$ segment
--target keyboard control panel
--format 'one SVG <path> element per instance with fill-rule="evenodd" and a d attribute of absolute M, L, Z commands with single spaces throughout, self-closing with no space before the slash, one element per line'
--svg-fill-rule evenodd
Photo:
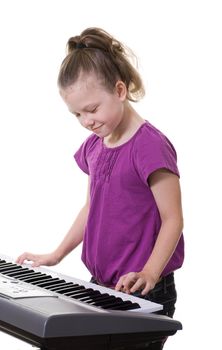
<path fill-rule="evenodd" d="M 22 282 L 13 278 L 8 277 L 1 274 L 0 275 L 0 294 L 6 297 L 12 298 L 15 299 L 21 298 L 38 297 L 49 297 L 51 296 L 56 297 L 56 295 L 44 290 L 42 290 L 36 287 Z"/>

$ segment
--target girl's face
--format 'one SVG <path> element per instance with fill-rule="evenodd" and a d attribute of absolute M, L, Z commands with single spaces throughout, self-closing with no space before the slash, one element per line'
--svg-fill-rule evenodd
<path fill-rule="evenodd" d="M 117 130 L 123 120 L 124 114 L 124 103 L 126 100 L 126 93 L 127 93 L 125 85 L 122 81 L 118 81 L 113 92 L 108 92 L 102 85 L 98 79 L 94 74 L 80 74 L 80 76 L 74 84 L 64 89 L 60 89 L 60 93 L 70 112 L 76 116 L 82 126 L 92 131 L 100 137 L 102 138 L 110 135 Z"/>

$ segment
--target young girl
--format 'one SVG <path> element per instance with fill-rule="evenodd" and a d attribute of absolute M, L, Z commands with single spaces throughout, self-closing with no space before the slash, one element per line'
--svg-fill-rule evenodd
<path fill-rule="evenodd" d="M 90 28 L 83 31 L 80 36 L 71 37 L 68 42 L 68 53 L 61 65 L 58 80 L 59 91 L 70 112 L 75 115 L 81 125 L 92 132 L 76 153 L 74 157 L 79 167 L 89 175 L 88 195 L 87 200 L 61 244 L 50 254 L 38 255 L 24 252 L 17 260 L 18 264 L 28 260 L 33 261 L 33 266 L 46 265 L 55 265 L 83 241 L 82 259 L 92 275 L 92 281 L 122 291 L 144 297 L 164 305 L 163 313 L 172 317 L 174 312 L 176 299 L 173 271 L 181 267 L 184 256 L 184 246 L 182 233 L 183 221 L 179 180 L 175 149 L 168 139 L 157 129 L 136 112 L 131 103 L 139 100 L 145 94 L 140 76 L 130 61 L 129 50 L 105 31 L 97 28 Z M 162 344 L 156 345 L 155 349 L 162 349 Z"/>

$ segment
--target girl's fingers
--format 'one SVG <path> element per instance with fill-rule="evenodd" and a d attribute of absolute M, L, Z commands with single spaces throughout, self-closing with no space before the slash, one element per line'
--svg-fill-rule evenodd
<path fill-rule="evenodd" d="M 125 276 L 124 276 L 120 277 L 120 278 L 115 287 L 116 292 L 117 291 L 120 291 L 122 289 L 123 285 L 123 283 Z"/>
<path fill-rule="evenodd" d="M 23 263 L 25 260 L 32 261 L 33 255 L 30 253 L 25 252 L 16 259 L 16 262 L 20 264 L 24 264 Z"/>
<path fill-rule="evenodd" d="M 136 292 L 137 290 L 141 290 L 145 285 L 146 283 L 143 278 L 138 278 L 137 280 L 131 288 L 130 291 L 132 293 Z"/>
<path fill-rule="evenodd" d="M 122 291 L 129 294 L 131 293 L 135 293 L 137 291 L 141 291 L 142 296 L 143 295 L 146 295 L 152 288 L 152 286 L 150 282 L 143 277 L 142 276 L 141 278 L 139 273 L 131 272 L 121 277 L 116 285 L 115 290 L 120 291 Z"/>

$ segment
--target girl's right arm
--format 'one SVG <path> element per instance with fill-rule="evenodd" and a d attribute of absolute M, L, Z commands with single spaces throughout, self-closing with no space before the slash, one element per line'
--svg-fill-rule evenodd
<path fill-rule="evenodd" d="M 85 204 L 80 211 L 71 227 L 61 243 L 52 253 L 46 254 L 35 254 L 27 252 L 23 253 L 22 255 L 18 257 L 16 261 L 18 264 L 22 264 L 25 260 L 32 261 L 32 266 L 35 267 L 42 265 L 52 266 L 58 264 L 62 259 L 82 242 L 85 228 L 88 216 L 90 198 L 89 194 L 90 184 L 90 178 L 89 178 L 87 195 L 87 199 Z"/>

